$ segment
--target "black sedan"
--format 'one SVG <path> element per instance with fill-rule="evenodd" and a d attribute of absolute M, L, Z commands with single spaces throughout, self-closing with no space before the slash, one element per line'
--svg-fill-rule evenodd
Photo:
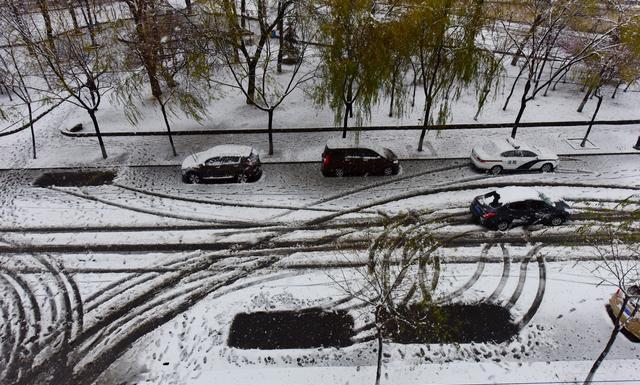
<path fill-rule="evenodd" d="M 470 206 L 470 210 L 474 220 L 489 228 L 504 231 L 512 227 L 521 225 L 544 224 L 555 226 L 559 226 L 570 218 L 569 207 L 562 199 L 552 199 L 542 193 L 530 188 L 514 187 L 505 187 L 476 197 Z"/>

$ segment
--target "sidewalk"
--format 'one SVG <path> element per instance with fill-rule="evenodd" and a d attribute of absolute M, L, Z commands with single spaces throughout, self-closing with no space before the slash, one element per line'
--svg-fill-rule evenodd
<path fill-rule="evenodd" d="M 86 112 L 67 104 L 57 109 L 36 124 L 37 160 L 32 160 L 30 132 L 26 130 L 10 136 L 0 138 L 0 168 L 76 167 L 81 166 L 117 166 L 158 164 L 177 165 L 192 152 L 199 152 L 218 144 L 232 143 L 249 145 L 258 149 L 264 162 L 319 161 L 327 139 L 341 137 L 341 132 L 274 133 L 275 154 L 268 157 L 267 134 L 240 134 L 173 137 L 179 156 L 173 158 L 167 137 L 156 136 L 105 137 L 104 141 L 109 158 L 103 161 L 96 138 L 69 138 L 59 132 L 81 122 L 85 127 L 85 132 L 94 132 Z M 483 140 L 491 138 L 507 138 L 512 130 L 508 128 L 431 131 L 426 135 L 423 152 L 416 152 L 420 130 L 363 132 L 360 138 L 391 148 L 403 159 L 454 158 L 468 157 L 472 147 Z M 590 141 L 584 149 L 578 146 L 588 127 L 521 127 L 516 137 L 531 144 L 549 148 L 559 154 L 640 153 L 633 148 L 640 135 L 640 125 L 611 126 L 595 125 L 589 137 Z M 172 130 L 177 131 L 265 128 L 266 114 L 245 104 L 242 95 L 230 94 L 211 103 L 209 116 L 200 124 L 179 114 L 172 117 Z M 575 112 L 580 98 L 579 90 L 567 84 L 545 97 L 539 97 L 532 101 L 525 112 L 523 122 L 589 121 L 595 104 L 589 101 L 583 113 Z M 327 107 L 316 109 L 300 93 L 291 96 L 275 114 L 274 128 L 305 128 L 334 126 L 333 114 Z M 165 130 L 158 109 L 148 102 L 141 108 L 143 116 L 136 126 L 127 121 L 120 106 L 109 104 L 106 100 L 98 113 L 102 132 L 130 132 L 145 133 Z M 504 112 L 502 108 L 505 95 L 499 94 L 494 100 L 490 100 L 476 123 L 472 118 L 475 114 L 476 107 L 471 91 L 453 106 L 449 122 L 455 124 L 469 124 L 506 123 L 514 121 L 518 106 L 515 99 Z M 640 92 L 620 93 L 615 99 L 607 98 L 596 120 L 640 120 Z M 365 126 L 382 126 L 421 125 L 423 95 L 418 92 L 415 106 L 404 118 L 388 117 L 388 101 L 384 100 L 372 111 L 370 119 L 360 123 Z M 357 119 L 350 119 L 349 126 L 358 125 Z M 610 95 L 610 90 L 604 90 L 604 95 Z"/>

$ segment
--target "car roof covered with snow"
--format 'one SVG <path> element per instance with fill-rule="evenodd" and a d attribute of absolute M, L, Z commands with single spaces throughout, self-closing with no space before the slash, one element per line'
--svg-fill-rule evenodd
<path fill-rule="evenodd" d="M 250 156 L 252 152 L 256 152 L 251 146 L 228 144 L 226 145 L 221 145 L 215 146 L 205 151 L 189 155 L 182 163 L 182 168 L 187 168 L 194 167 L 202 163 L 211 158 L 227 156 L 244 157 Z"/>
<path fill-rule="evenodd" d="M 484 151 L 490 155 L 494 155 L 501 154 L 506 151 L 517 150 L 524 150 L 531 151 L 539 155 L 546 156 L 555 156 L 555 154 L 552 154 L 549 150 L 542 148 L 530 145 L 523 141 L 510 138 L 502 139 L 494 139 L 486 142 L 481 145 L 481 147 Z"/>
<path fill-rule="evenodd" d="M 492 192 L 485 194 L 485 197 L 495 192 L 499 195 L 498 203 L 505 204 L 528 200 L 542 200 L 551 203 L 562 199 L 561 198 L 549 196 L 549 194 L 544 193 L 530 187 L 510 186 L 496 189 Z"/>
<path fill-rule="evenodd" d="M 385 155 L 388 149 L 375 143 L 370 142 L 366 141 L 360 141 L 356 145 L 352 139 L 333 138 L 328 140 L 326 144 L 327 148 L 332 149 L 354 149 L 358 148 L 365 149 L 370 149 L 375 151 L 381 155 Z"/>

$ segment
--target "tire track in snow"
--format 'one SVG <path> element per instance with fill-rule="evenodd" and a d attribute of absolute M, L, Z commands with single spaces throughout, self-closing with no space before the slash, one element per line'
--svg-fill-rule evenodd
<path fill-rule="evenodd" d="M 539 254 L 537 258 L 539 273 L 539 279 L 538 286 L 534 300 L 527 311 L 520 320 L 516 323 L 520 329 L 524 328 L 531 320 L 537 312 L 541 304 L 544 297 L 546 286 L 546 264 L 543 256 Z"/>
<path fill-rule="evenodd" d="M 309 208 L 353 195 L 362 192 L 376 188 L 392 184 L 414 178 L 420 177 L 428 174 L 453 170 L 456 169 L 460 169 L 468 167 L 468 164 L 450 166 L 433 169 L 422 172 L 399 177 L 381 182 L 375 183 L 332 195 L 313 202 L 302 207 Z M 280 218 L 291 213 L 290 211 L 286 213 L 282 213 L 270 218 L 272 220 Z"/>
<path fill-rule="evenodd" d="M 503 268 L 501 277 L 499 282 L 496 288 L 490 296 L 486 300 L 486 302 L 497 304 L 497 300 L 504 289 L 509 277 L 511 264 L 511 260 L 509 250 L 504 243 L 499 243 L 503 254 Z"/>
<path fill-rule="evenodd" d="M 185 197 L 141 189 L 135 187 L 123 185 L 118 183 L 114 183 L 113 186 L 138 193 L 161 198 L 202 204 L 211 205 L 232 207 L 255 208 L 269 209 L 288 210 L 294 211 L 299 210 L 327 212 L 335 212 L 339 210 L 327 208 L 319 208 L 300 206 L 274 205 L 266 204 L 233 202 L 223 201 L 215 201 L 198 198 Z"/>
<path fill-rule="evenodd" d="M 479 279 L 484 271 L 485 263 L 489 251 L 493 246 L 495 244 L 485 244 L 482 249 L 480 258 L 477 264 L 476 269 L 474 273 L 470 279 L 465 282 L 462 286 L 450 293 L 438 299 L 436 303 L 440 304 L 448 302 L 455 298 L 460 296 L 466 291 L 472 287 Z"/>
<path fill-rule="evenodd" d="M 521 295 L 526 281 L 528 264 L 530 260 L 539 250 L 546 245 L 539 243 L 531 248 L 524 259 L 520 262 L 520 273 L 518 283 L 512 295 L 508 301 L 503 306 L 508 310 L 513 308 Z"/>
<path fill-rule="evenodd" d="M 250 227 L 256 227 L 277 225 L 278 223 L 267 224 L 267 223 L 258 224 L 254 222 L 249 222 L 228 220 L 224 220 L 194 216 L 190 216 L 179 214 L 163 212 L 156 210 L 149 209 L 127 205 L 121 203 L 115 202 L 91 195 L 53 186 L 48 187 L 48 189 L 68 194 L 76 197 L 98 202 L 108 205 L 131 211 L 167 218 L 178 219 L 187 221 L 191 221 L 207 223 L 212 223 Z"/>
<path fill-rule="evenodd" d="M 5 287 L 7 287 L 13 300 L 11 302 L 15 310 L 17 317 L 12 319 L 13 323 L 17 325 L 17 330 L 11 328 L 11 334 L 13 338 L 13 345 L 8 355 L 5 360 L 9 363 L 4 367 L 0 369 L 0 379 L 4 382 L 12 383 L 16 380 L 19 374 L 19 360 L 20 350 L 26 337 L 27 331 L 27 321 L 25 308 L 18 290 L 14 286 L 11 279 L 4 273 L 0 273 L 0 282 L 3 282 Z"/>

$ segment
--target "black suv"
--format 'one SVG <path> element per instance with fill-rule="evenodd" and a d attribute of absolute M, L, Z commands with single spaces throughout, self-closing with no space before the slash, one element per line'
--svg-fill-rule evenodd
<path fill-rule="evenodd" d="M 220 145 L 203 152 L 192 154 L 185 159 L 182 164 L 182 178 L 184 182 L 191 183 L 198 183 L 208 180 L 230 179 L 242 183 L 259 179 L 262 173 L 260 160 L 257 151 L 251 147 L 240 145 Z"/>
<path fill-rule="evenodd" d="M 399 161 L 396 155 L 389 149 L 372 145 L 358 145 L 347 143 L 344 141 L 329 141 L 326 146 L 322 155 L 322 162 L 321 171 L 324 176 L 335 176 L 340 177 L 350 175 L 396 175 L 399 171 Z"/>
<path fill-rule="evenodd" d="M 565 222 L 570 217 L 569 207 L 565 202 L 559 199 L 553 200 L 541 193 L 533 189 L 516 187 L 506 187 L 476 197 L 470 207 L 471 213 L 475 221 L 489 228 L 504 231 L 517 225 L 545 224 L 557 226 Z"/>

